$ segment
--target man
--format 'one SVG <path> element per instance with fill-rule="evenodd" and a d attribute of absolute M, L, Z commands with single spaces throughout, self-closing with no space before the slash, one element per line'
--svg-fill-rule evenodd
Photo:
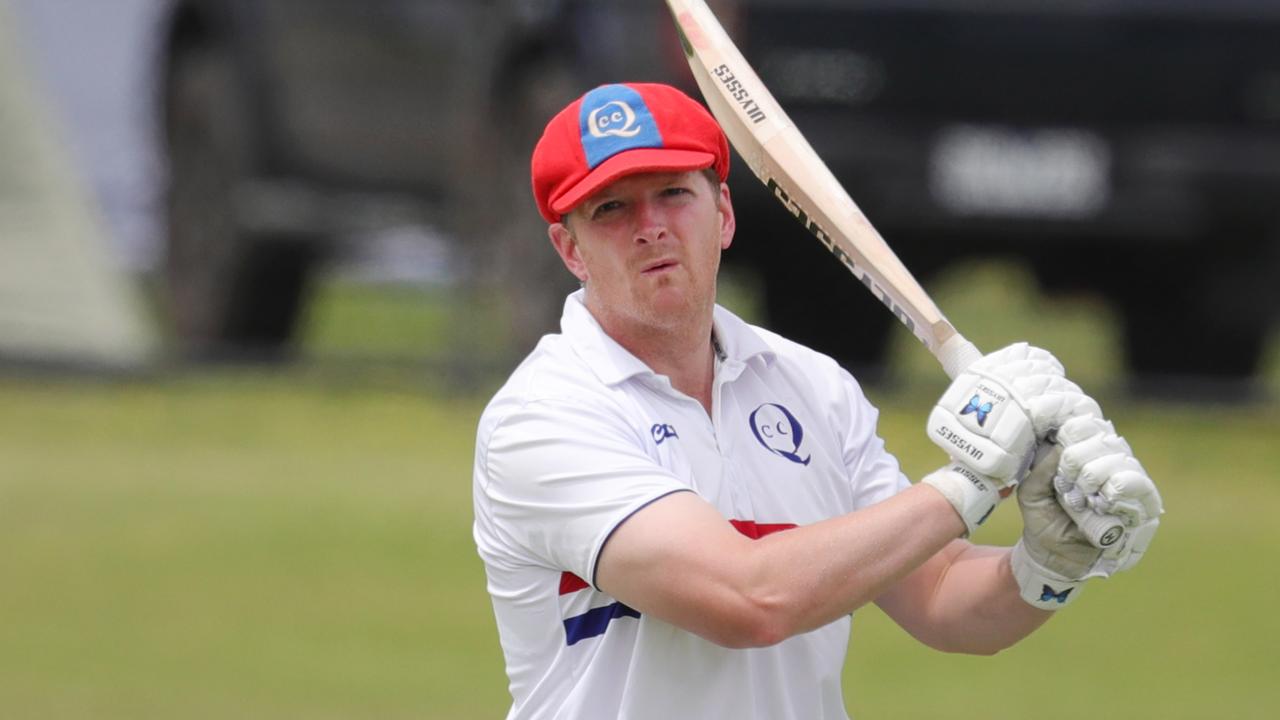
<path fill-rule="evenodd" d="M 929 418 L 931 436 L 962 457 L 912 486 L 875 432 L 876 413 L 852 378 L 826 357 L 738 319 L 714 303 L 718 264 L 735 231 L 725 136 L 703 106 L 667 85 L 602 85 L 553 117 L 532 155 L 533 190 L 556 252 L 583 287 L 566 301 L 561 334 L 546 336 L 489 404 L 479 424 L 474 478 L 476 543 L 484 560 L 513 696 L 510 718 L 845 718 L 840 680 L 853 610 L 872 600 L 921 642 L 952 652 L 993 653 L 1023 638 L 1074 597 L 1084 579 L 1132 566 L 1150 541 L 1160 511 L 1158 495 L 1127 446 L 1049 354 L 1020 344 L 989 355 L 955 381 Z M 1016 549 L 976 546 L 964 540 L 1018 480 L 1026 530 Z M 1078 515 L 1102 511 L 1121 516 L 1130 533 L 1105 554 L 1088 543 L 1056 499 L 1053 482 Z"/>

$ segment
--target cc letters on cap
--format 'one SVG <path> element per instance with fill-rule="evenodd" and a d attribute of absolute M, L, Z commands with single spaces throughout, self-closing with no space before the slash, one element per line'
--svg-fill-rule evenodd
<path fill-rule="evenodd" d="M 583 97 L 580 114 L 581 141 L 589 168 L 593 169 L 610 157 L 625 150 L 662 147 L 662 138 L 652 115 L 640 95 L 634 89 L 621 85 L 606 85 L 591 91 Z"/>

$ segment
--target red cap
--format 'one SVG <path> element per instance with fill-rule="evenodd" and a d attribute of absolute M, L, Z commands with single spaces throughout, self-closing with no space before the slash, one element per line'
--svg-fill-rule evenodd
<path fill-rule="evenodd" d="M 676 88 L 664 84 L 632 83 L 599 86 L 560 111 L 548 124 L 532 155 L 532 188 L 540 214 L 550 223 L 560 222 L 562 216 L 597 191 L 620 178 L 640 172 L 686 171 L 713 167 L 722 181 L 727 178 L 729 166 L 729 145 L 723 131 L 706 108 Z"/>

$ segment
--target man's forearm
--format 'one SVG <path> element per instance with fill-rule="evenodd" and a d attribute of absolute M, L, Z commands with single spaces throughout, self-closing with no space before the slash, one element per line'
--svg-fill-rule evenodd
<path fill-rule="evenodd" d="M 1046 622 L 1052 613 L 1032 607 L 1021 599 L 1009 562 L 1010 548 L 979 546 L 957 540 L 939 553 L 880 601 L 882 608 L 919 640 L 939 650 L 975 654 L 992 654 L 1013 645 Z"/>
<path fill-rule="evenodd" d="M 921 565 L 963 532 L 965 526 L 952 507 L 934 488 L 916 485 L 876 505 L 845 515 L 750 541 L 730 529 L 716 511 L 691 493 L 676 493 L 655 502 L 620 525 L 602 551 L 597 580 L 599 587 L 641 612 L 655 616 L 728 647 L 764 646 L 825 625 L 869 602 Z"/>
<path fill-rule="evenodd" d="M 757 567 L 793 609 L 790 634 L 805 632 L 828 623 L 870 602 L 938 553 L 964 531 L 964 525 L 949 503 L 931 487 L 916 485 L 887 500 L 854 513 L 775 535 L 761 541 L 762 558 Z"/>

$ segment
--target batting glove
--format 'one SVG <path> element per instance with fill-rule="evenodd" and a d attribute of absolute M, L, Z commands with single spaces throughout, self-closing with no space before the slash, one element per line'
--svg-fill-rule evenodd
<path fill-rule="evenodd" d="M 1110 577 L 1113 573 L 1130 569 L 1139 562 L 1154 536 L 1163 513 L 1162 499 L 1155 485 L 1122 436 L 1117 435 L 1111 423 L 1095 416 L 1070 419 L 1057 432 L 1057 441 L 1063 448 L 1054 483 L 1058 501 L 1079 526 L 1087 526 L 1101 515 L 1123 525 L 1124 533 L 1112 538 L 1104 538 L 1102 555 L 1089 572 L 1094 576 Z"/>
<path fill-rule="evenodd" d="M 1065 377 L 1061 363 L 1048 352 L 1021 342 L 981 357 L 956 377 L 931 412 L 927 424 L 928 436 L 951 456 L 954 462 L 921 480 L 937 489 L 948 499 L 964 521 L 968 536 L 983 522 L 1029 468 L 1037 445 L 1069 416 L 1099 412 L 1096 405 Z"/>
<path fill-rule="evenodd" d="M 1078 597 L 1082 584 L 1092 577 L 1105 577 L 1136 564 L 1153 538 L 1162 510 L 1159 494 L 1123 439 L 1116 435 L 1110 423 L 1092 415 L 1068 419 L 1057 432 L 1056 443 L 1042 447 L 1029 474 L 1018 487 L 1017 495 L 1025 529 L 1011 556 L 1012 569 L 1024 601 L 1049 611 L 1062 608 Z M 1125 531 L 1115 537 L 1104 537 L 1102 543 L 1092 542 L 1080 526 L 1100 513 L 1117 519 Z"/>

